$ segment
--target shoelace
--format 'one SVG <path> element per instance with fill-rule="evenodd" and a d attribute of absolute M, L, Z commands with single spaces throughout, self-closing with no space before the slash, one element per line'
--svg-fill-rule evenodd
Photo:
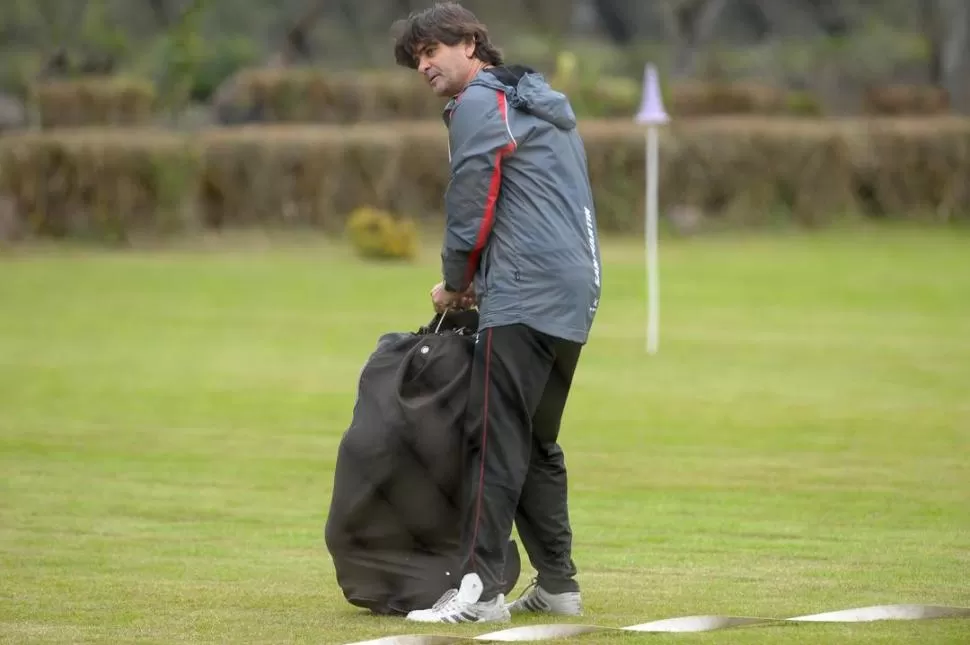
<path fill-rule="evenodd" d="M 456 597 L 459 591 L 456 589 L 448 589 L 439 599 L 433 606 L 432 609 L 439 609 Z"/>
<path fill-rule="evenodd" d="M 538 585 L 538 578 L 533 578 L 529 584 L 529 585 L 525 587 L 516 599 L 516 601 L 520 600 L 528 593 L 533 589 L 537 589 Z"/>

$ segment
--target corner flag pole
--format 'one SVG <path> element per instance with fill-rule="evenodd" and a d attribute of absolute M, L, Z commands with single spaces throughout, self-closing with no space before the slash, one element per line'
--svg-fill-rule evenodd
<path fill-rule="evenodd" d="M 658 258 L 658 195 L 659 147 L 657 126 L 668 122 L 669 118 L 664 108 L 656 69 L 651 63 L 645 68 L 644 87 L 640 109 L 635 118 L 637 123 L 647 125 L 645 157 L 646 189 L 645 226 L 645 251 L 647 310 L 646 337 L 646 351 L 650 354 L 656 354 L 659 346 L 659 281 Z"/>

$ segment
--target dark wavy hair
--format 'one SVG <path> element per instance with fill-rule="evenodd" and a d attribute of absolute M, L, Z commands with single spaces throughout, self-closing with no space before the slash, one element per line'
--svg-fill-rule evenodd
<path fill-rule="evenodd" d="M 394 35 L 394 54 L 397 65 L 416 70 L 418 63 L 418 54 L 422 48 L 436 42 L 449 46 L 470 41 L 475 43 L 474 57 L 495 67 L 503 64 L 503 56 L 500 50 L 490 42 L 487 28 L 471 11 L 456 2 L 438 2 L 434 6 L 413 13 L 407 18 L 395 22 L 391 30 Z"/>

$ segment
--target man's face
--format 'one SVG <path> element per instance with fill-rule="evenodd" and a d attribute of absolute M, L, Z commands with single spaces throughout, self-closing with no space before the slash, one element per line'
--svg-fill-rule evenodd
<path fill-rule="evenodd" d="M 418 50 L 417 54 L 418 64 L 417 69 L 425 78 L 437 96 L 448 97 L 455 96 L 463 90 L 475 72 L 476 67 L 473 55 L 475 47 L 474 43 L 460 43 L 453 46 L 449 46 L 439 43 L 429 43 Z"/>

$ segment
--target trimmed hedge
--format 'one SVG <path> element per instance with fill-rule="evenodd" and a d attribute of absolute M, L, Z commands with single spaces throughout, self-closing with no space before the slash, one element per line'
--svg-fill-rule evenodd
<path fill-rule="evenodd" d="M 221 122 L 232 124 L 247 121 L 266 123 L 351 123 L 408 120 L 431 120 L 439 118 L 445 102 L 434 95 L 416 73 L 408 71 L 385 71 L 361 73 L 342 73 L 310 68 L 253 68 L 240 71 L 217 92 L 214 103 Z M 673 116 L 697 116 L 751 114 L 774 115 L 816 115 L 822 110 L 814 98 L 802 92 L 790 92 L 770 86 L 751 83 L 706 82 L 682 82 L 664 88 L 665 103 Z M 554 86 L 568 93 L 576 113 L 583 118 L 624 118 L 635 114 L 639 108 L 641 88 L 639 82 L 624 78 L 599 77 L 592 81 L 549 79 Z"/>
<path fill-rule="evenodd" d="M 42 128 L 54 128 L 100 126 L 133 126 L 150 124 L 154 117 L 157 105 L 157 92 L 153 83 L 148 80 L 118 76 L 104 76 L 65 80 L 51 80 L 35 84 L 31 87 L 32 98 L 36 106 Z"/>
<path fill-rule="evenodd" d="M 674 121 L 661 132 L 660 202 L 662 207 L 695 206 L 707 215 L 743 224 L 754 220 L 789 215 L 805 225 L 819 225 L 845 214 L 892 216 L 930 212 L 955 217 L 970 216 L 970 119 L 942 118 L 923 120 L 824 120 L 731 118 Z M 335 229 L 342 227 L 345 214 L 362 204 L 419 218 L 438 215 L 448 180 L 447 141 L 443 124 L 431 122 L 341 128 L 329 126 L 280 126 L 214 131 L 202 140 L 206 158 L 203 183 L 208 224 L 266 222 L 290 218 Z M 626 120 L 583 121 L 582 125 L 601 227 L 614 231 L 636 230 L 643 223 L 645 151 L 643 131 Z"/>
<path fill-rule="evenodd" d="M 448 178 L 446 131 L 439 121 L 361 126 L 274 126 L 214 129 L 192 137 L 141 129 L 37 133 L 0 138 L 0 192 L 15 200 L 17 215 L 36 233 L 68 234 L 74 230 L 99 231 L 114 238 L 131 227 L 151 225 L 165 228 L 193 222 L 210 228 L 295 223 L 342 233 L 349 214 L 363 205 L 419 220 L 438 219 Z M 660 202 L 664 211 L 683 206 L 695 207 L 706 216 L 738 226 L 788 216 L 803 225 L 818 226 L 845 215 L 970 217 L 970 118 L 831 120 L 735 117 L 673 121 L 661 134 Z M 582 122 L 601 227 L 608 232 L 642 231 L 644 199 L 644 132 L 626 119 Z"/>
<path fill-rule="evenodd" d="M 945 88 L 933 86 L 905 85 L 880 85 L 867 88 L 863 95 L 862 112 L 867 115 L 893 116 L 908 115 L 934 116 L 950 113 L 951 106 L 950 95 Z"/>
<path fill-rule="evenodd" d="M 0 195 L 13 200 L 20 230 L 29 235 L 123 241 L 135 234 L 155 235 L 181 231 L 196 220 L 195 189 L 201 169 L 199 154 L 188 139 L 145 129 L 130 131 L 115 129 L 89 131 L 80 129 L 46 133 L 28 133 L 0 138 Z"/>
<path fill-rule="evenodd" d="M 218 123 L 340 124 L 440 120 L 445 101 L 435 96 L 416 73 L 408 71 L 335 72 L 313 68 L 246 68 L 227 80 L 213 96 L 214 112 Z M 43 128 L 150 125 L 160 105 L 157 90 L 151 80 L 118 76 L 90 76 L 68 80 L 50 80 L 35 84 L 31 91 Z M 666 109 L 676 118 L 736 115 L 793 116 L 815 117 L 822 114 L 821 104 L 810 93 L 789 91 L 768 85 L 747 82 L 685 81 L 663 87 Z M 553 85 L 567 92 L 577 114 L 582 118 L 629 118 L 638 111 L 641 88 L 638 82 L 626 78 L 598 77 L 591 80 L 551 78 Z M 874 86 L 865 91 L 861 108 L 866 115 L 889 116 L 911 115 L 936 116 L 947 114 L 950 109 L 949 95 L 941 88 L 916 86 Z"/>
<path fill-rule="evenodd" d="M 218 89 L 214 96 L 213 103 L 220 121 L 228 123 L 255 121 L 266 123 L 366 123 L 378 121 L 419 120 L 439 118 L 446 101 L 435 96 L 415 72 L 334 72 L 311 68 L 248 68 L 240 71 Z"/>

